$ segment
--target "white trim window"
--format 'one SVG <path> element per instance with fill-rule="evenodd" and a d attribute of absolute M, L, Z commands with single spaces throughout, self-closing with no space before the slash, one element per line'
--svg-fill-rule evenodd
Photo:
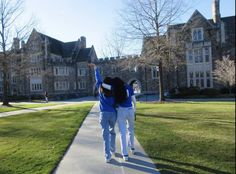
<path fill-rule="evenodd" d="M 193 63 L 193 51 L 192 50 L 188 50 L 188 63 Z"/>
<path fill-rule="evenodd" d="M 158 66 L 152 66 L 151 70 L 152 72 L 152 79 L 157 79 L 158 77 L 158 73 L 159 69 Z"/>
<path fill-rule="evenodd" d="M 203 62 L 203 58 L 202 49 L 201 48 L 199 49 L 194 49 L 194 59 L 195 63 L 202 63 Z"/>
<path fill-rule="evenodd" d="M 39 56 L 41 55 L 35 54 L 33 56 L 32 54 L 30 59 L 31 63 L 37 63 L 41 61 L 43 59 Z"/>
<path fill-rule="evenodd" d="M 42 83 L 31 83 L 31 91 L 42 91 Z"/>
<path fill-rule="evenodd" d="M 69 82 L 65 81 L 58 81 L 54 83 L 54 89 L 57 90 L 69 90 Z"/>
<path fill-rule="evenodd" d="M 32 68 L 30 69 L 31 73 L 31 76 L 40 76 L 41 74 L 41 68 L 37 67 Z"/>
<path fill-rule="evenodd" d="M 86 68 L 78 68 L 78 76 L 86 76 L 87 74 Z"/>
<path fill-rule="evenodd" d="M 204 72 L 201 71 L 200 74 L 200 88 L 204 88 L 205 87 L 205 83 L 204 80 L 205 82 L 204 77 Z"/>
<path fill-rule="evenodd" d="M 68 67 L 54 67 L 54 75 L 57 76 L 69 76 L 69 72 Z"/>
<path fill-rule="evenodd" d="M 85 81 L 82 81 L 78 82 L 78 87 L 81 91 L 81 89 L 86 89 L 86 82 Z"/>
<path fill-rule="evenodd" d="M 206 47 L 205 46 L 204 51 L 205 62 L 210 62 L 210 47 Z"/>
<path fill-rule="evenodd" d="M 189 86 L 192 87 L 194 86 L 194 77 L 193 72 L 189 72 Z"/>
<path fill-rule="evenodd" d="M 192 41 L 203 41 L 204 37 L 203 39 L 203 28 L 193 28 L 192 31 Z"/>
<path fill-rule="evenodd" d="M 196 71 L 198 72 L 195 72 L 195 86 L 201 87 L 200 86 L 200 72 Z"/>

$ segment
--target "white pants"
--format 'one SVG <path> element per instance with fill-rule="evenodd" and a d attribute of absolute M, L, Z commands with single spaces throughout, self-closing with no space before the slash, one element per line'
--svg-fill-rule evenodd
<path fill-rule="evenodd" d="M 134 109 L 132 108 L 119 107 L 118 109 L 117 116 L 117 121 L 120 133 L 121 149 L 122 155 L 128 155 L 127 148 L 126 130 L 127 127 L 128 129 L 128 147 L 130 148 L 134 148 Z"/>

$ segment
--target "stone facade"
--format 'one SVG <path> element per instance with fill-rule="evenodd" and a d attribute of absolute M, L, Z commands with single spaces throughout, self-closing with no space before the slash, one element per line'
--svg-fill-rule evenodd
<path fill-rule="evenodd" d="M 196 86 L 202 89 L 205 88 L 216 88 L 220 86 L 213 77 L 212 73 L 215 67 L 215 61 L 225 55 L 230 55 L 231 58 L 235 60 L 235 16 L 222 18 L 218 19 L 220 23 L 216 23 L 212 20 L 207 20 L 200 12 L 196 10 L 186 24 L 174 25 L 169 27 L 169 37 L 173 40 L 178 40 L 178 36 L 182 39 L 181 43 L 185 43 L 183 50 L 183 60 L 185 59 L 185 66 L 186 72 L 183 74 L 186 74 L 185 82 L 187 87 Z M 178 46 L 179 43 L 177 41 L 174 43 Z"/>
<path fill-rule="evenodd" d="M 63 98 L 67 97 L 92 95 L 95 88 L 94 71 L 88 68 L 87 64 L 90 62 L 96 63 L 100 70 L 102 76 L 119 77 L 123 79 L 126 83 L 133 85 L 137 93 L 158 93 L 159 86 L 158 73 L 158 69 L 155 63 L 143 65 L 140 60 L 145 59 L 149 59 L 149 56 L 145 54 L 145 50 L 149 49 L 144 39 L 143 50 L 141 56 L 133 56 L 113 58 L 98 59 L 94 47 L 86 48 L 86 38 L 82 36 L 77 41 L 71 42 L 63 42 L 33 30 L 27 42 L 19 44 L 19 39 L 14 39 L 12 50 L 14 52 L 10 59 L 9 84 L 9 94 L 13 96 L 31 96 L 43 95 L 46 90 L 51 98 Z M 181 87 L 186 87 L 197 86 L 202 89 L 207 88 L 216 88 L 220 85 L 213 79 L 212 72 L 215 68 L 214 64 L 215 60 L 219 59 L 224 55 L 230 54 L 232 59 L 235 59 L 235 16 L 221 18 L 219 12 L 219 1 L 215 0 L 213 4 L 213 19 L 208 20 L 197 10 L 193 13 L 189 20 L 185 23 L 173 25 L 169 26 L 167 35 L 165 36 L 170 42 L 173 47 L 179 47 L 181 51 L 178 51 L 178 62 L 175 58 L 176 54 L 168 54 L 171 55 L 163 58 L 167 60 L 171 59 L 176 61 L 164 66 L 163 70 L 164 82 L 164 91 L 168 91 L 176 86 Z M 0 96 L 2 92 L 2 74 L 0 65 Z"/>
<path fill-rule="evenodd" d="M 90 95 L 93 91 L 93 84 L 94 82 L 93 75 L 87 65 L 88 62 L 93 62 L 97 60 L 96 53 L 93 46 L 89 48 L 86 48 L 86 37 L 81 37 L 78 41 L 70 42 L 62 42 L 38 32 L 34 28 L 26 44 L 22 43 L 20 48 L 19 39 L 14 39 L 12 50 L 13 52 L 10 57 L 9 78 L 9 95 L 14 96 L 27 96 L 31 97 L 42 96 L 46 90 L 50 98 L 54 98 L 56 99 L 77 96 L 85 96 Z M 2 88 L 2 85 L 0 81 L 0 85 Z"/>

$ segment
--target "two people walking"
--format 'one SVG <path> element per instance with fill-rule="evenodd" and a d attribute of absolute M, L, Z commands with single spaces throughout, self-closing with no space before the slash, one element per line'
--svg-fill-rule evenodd
<path fill-rule="evenodd" d="M 102 134 L 104 142 L 105 161 L 110 162 L 112 155 L 116 153 L 115 138 L 116 140 L 115 125 L 117 121 L 120 132 L 121 150 L 124 161 L 128 161 L 128 156 L 126 136 L 126 131 L 128 127 L 128 147 L 133 154 L 135 150 L 134 145 L 134 118 L 136 106 L 136 101 L 132 87 L 126 84 L 118 77 L 114 78 L 109 77 L 105 77 L 103 82 L 98 69 L 95 64 L 91 63 L 90 62 L 89 66 L 94 69 L 95 72 L 96 86 L 98 90 L 100 105 L 99 103 L 100 111 L 100 116 L 99 120 L 102 130 Z"/>

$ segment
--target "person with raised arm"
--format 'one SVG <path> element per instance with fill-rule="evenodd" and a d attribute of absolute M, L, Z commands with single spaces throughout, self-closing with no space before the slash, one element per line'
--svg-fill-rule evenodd
<path fill-rule="evenodd" d="M 102 129 L 102 133 L 104 144 L 105 160 L 107 163 L 111 161 L 112 154 L 115 154 L 116 147 L 115 144 L 116 135 L 115 130 L 115 125 L 117 117 L 117 113 L 115 107 L 115 102 L 114 98 L 112 94 L 112 78 L 108 77 L 105 77 L 103 81 L 100 75 L 99 71 L 97 67 L 94 63 L 87 64 L 90 68 L 94 68 L 95 73 L 96 85 L 96 86 L 98 90 L 99 100 L 100 114 L 99 121 Z"/>

